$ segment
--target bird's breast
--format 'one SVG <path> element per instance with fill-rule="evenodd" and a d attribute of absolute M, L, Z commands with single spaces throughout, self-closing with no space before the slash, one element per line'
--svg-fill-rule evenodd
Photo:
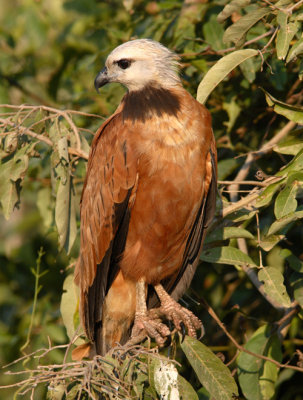
<path fill-rule="evenodd" d="M 194 126 L 196 121 L 191 121 L 184 116 L 181 122 L 178 118 L 172 116 L 167 116 L 167 118 L 153 118 L 147 126 L 144 126 L 136 132 L 140 132 L 140 137 L 135 141 L 134 145 L 138 156 L 139 162 L 147 167 L 145 172 L 152 174 L 158 170 L 162 170 L 166 164 L 174 163 L 181 166 L 190 163 L 195 159 L 201 155 L 201 147 L 203 147 L 204 138 L 199 135 L 199 128 Z"/>

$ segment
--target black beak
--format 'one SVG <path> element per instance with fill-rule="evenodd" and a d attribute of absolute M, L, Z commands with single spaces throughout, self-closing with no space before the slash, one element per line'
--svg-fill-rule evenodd
<path fill-rule="evenodd" d="M 107 70 L 107 69 L 105 66 L 98 74 L 95 79 L 94 84 L 95 87 L 97 92 L 99 92 L 99 90 L 98 89 L 106 84 L 110 81 L 108 77 Z"/>

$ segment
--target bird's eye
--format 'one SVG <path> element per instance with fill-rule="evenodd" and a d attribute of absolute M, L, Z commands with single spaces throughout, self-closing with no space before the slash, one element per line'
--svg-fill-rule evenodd
<path fill-rule="evenodd" d="M 127 59 L 122 59 L 118 61 L 117 60 L 117 65 L 122 69 L 126 69 L 131 65 L 131 61 Z"/>

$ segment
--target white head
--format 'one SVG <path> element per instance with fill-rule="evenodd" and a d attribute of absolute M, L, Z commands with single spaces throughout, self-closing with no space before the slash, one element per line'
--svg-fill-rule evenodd
<path fill-rule="evenodd" d="M 159 43 L 149 39 L 137 39 L 123 44 L 114 49 L 109 55 L 105 63 L 105 67 L 98 75 L 95 80 L 95 85 L 96 89 L 109 82 L 117 82 L 122 84 L 127 87 L 130 91 L 140 90 L 149 85 L 153 85 L 160 86 L 164 88 L 168 88 L 178 86 L 181 84 L 178 74 L 179 59 L 177 55 Z"/>

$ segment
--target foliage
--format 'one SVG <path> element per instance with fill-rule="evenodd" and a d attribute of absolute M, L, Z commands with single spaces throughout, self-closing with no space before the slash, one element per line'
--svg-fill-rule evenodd
<path fill-rule="evenodd" d="M 14 0 L 1 6 L 0 100 L 1 104 L 0 201 L 2 210 L 1 281 L 0 303 L 1 363 L 5 364 L 24 357 L 10 366 L 11 374 L 2 376 L 0 384 L 13 386 L 4 390 L 7 398 L 13 394 L 19 370 L 28 373 L 17 390 L 26 397 L 31 392 L 42 399 L 47 394 L 52 399 L 89 397 L 102 384 L 113 388 L 121 398 L 170 398 L 177 391 L 182 399 L 229 399 L 303 399 L 303 390 L 300 384 L 302 361 L 303 254 L 302 249 L 303 187 L 302 102 L 303 53 L 302 16 L 303 2 L 279 1 L 218 0 L 214 2 L 125 0 L 110 2 L 71 0 L 20 1 Z M 93 90 L 93 80 L 110 50 L 133 37 L 150 37 L 175 50 L 182 58 L 182 75 L 184 86 L 194 95 L 210 109 L 218 148 L 219 197 L 216 217 L 210 230 L 201 257 L 202 262 L 185 301 L 205 323 L 206 333 L 202 343 L 187 337 L 179 347 L 176 340 L 159 355 L 156 349 L 141 347 L 114 350 L 112 358 L 72 363 L 64 323 L 71 341 L 80 343 L 75 289 L 69 274 L 79 249 L 79 204 L 90 140 L 103 118 L 114 110 L 124 91 L 118 84 L 105 87 L 99 97 Z M 61 306 L 63 321 L 59 311 L 63 281 L 66 276 Z M 87 384 L 88 374 L 92 373 L 92 380 Z"/>

